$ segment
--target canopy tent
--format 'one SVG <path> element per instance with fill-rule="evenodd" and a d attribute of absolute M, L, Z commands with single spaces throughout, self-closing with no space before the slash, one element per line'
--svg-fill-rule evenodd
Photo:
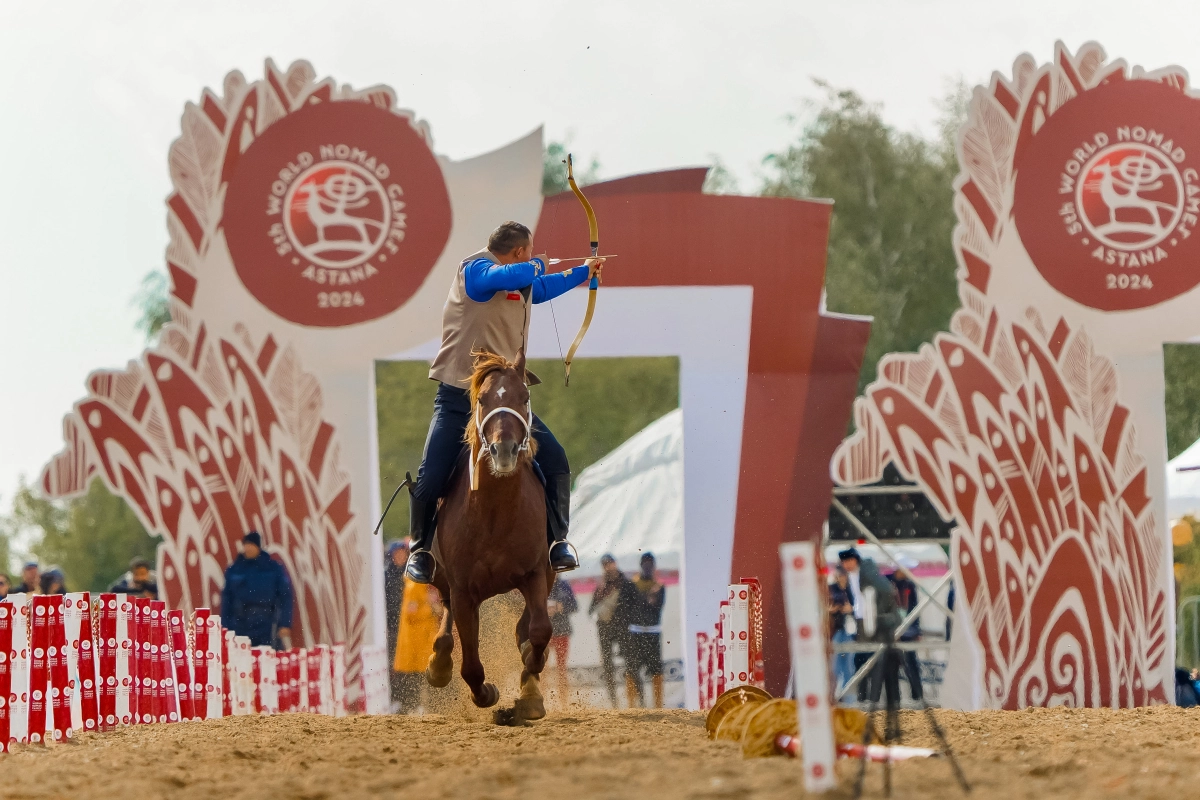
<path fill-rule="evenodd" d="M 572 494 L 570 539 L 579 551 L 581 568 L 569 575 L 572 580 L 601 574 L 600 556 L 611 552 L 622 571 L 631 572 L 637 570 L 642 552 L 653 552 L 660 570 L 679 570 L 683 548 L 683 411 L 677 408 L 655 421 L 579 474 Z"/>
<path fill-rule="evenodd" d="M 1174 520 L 1188 514 L 1200 517 L 1200 439 L 1167 463 L 1167 494 L 1168 518 Z"/>

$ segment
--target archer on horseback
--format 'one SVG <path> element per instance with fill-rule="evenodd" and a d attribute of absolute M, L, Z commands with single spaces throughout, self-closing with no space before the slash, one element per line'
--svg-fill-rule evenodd
<path fill-rule="evenodd" d="M 467 386 L 473 374 L 473 351 L 484 350 L 511 357 L 526 348 L 532 304 L 547 302 L 599 274 L 605 258 L 588 258 L 583 266 L 546 275 L 547 259 L 533 256 L 533 236 L 528 226 L 510 221 L 499 226 L 489 237 L 487 248 L 465 258 L 456 273 L 443 310 L 441 347 L 431 366 L 429 378 L 439 382 L 431 422 L 416 483 L 411 491 L 410 510 L 411 551 L 405 574 L 416 583 L 429 583 L 433 578 L 435 561 L 431 551 L 438 502 L 446 493 L 451 475 L 463 449 L 464 437 L 471 414 L 471 401 Z M 570 470 L 565 451 L 544 423 L 534 415 L 531 434 L 536 441 L 535 461 L 545 480 L 550 565 L 557 573 L 577 569 L 578 563 L 566 539 L 569 521 Z M 529 372 L 530 385 L 538 380 Z"/>

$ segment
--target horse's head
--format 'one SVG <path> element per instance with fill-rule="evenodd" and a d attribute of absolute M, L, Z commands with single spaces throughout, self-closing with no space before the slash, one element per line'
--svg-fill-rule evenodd
<path fill-rule="evenodd" d="M 485 351 L 474 351 L 474 372 L 471 379 L 472 418 L 467 427 L 467 441 L 471 444 L 473 456 L 477 461 L 487 456 L 491 473 L 499 478 L 514 474 L 522 459 L 532 457 L 535 450 L 535 442 L 531 435 L 532 417 L 528 387 L 540 381 L 525 368 L 525 355 L 522 349 L 513 363 L 498 355 Z"/>

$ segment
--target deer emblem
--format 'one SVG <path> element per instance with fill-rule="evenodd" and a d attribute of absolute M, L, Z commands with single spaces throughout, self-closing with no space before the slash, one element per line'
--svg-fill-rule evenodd
<path fill-rule="evenodd" d="M 1093 227 L 1096 235 L 1110 245 L 1128 248 L 1132 243 L 1127 236 L 1117 241 L 1111 237 L 1131 234 L 1145 239 L 1137 246 L 1148 246 L 1156 243 L 1166 236 L 1177 221 L 1179 205 L 1149 198 L 1145 194 L 1162 189 L 1168 179 L 1178 186 L 1169 167 L 1165 168 L 1149 153 L 1138 152 L 1127 155 L 1116 164 L 1103 161 L 1092 166 L 1093 181 L 1108 212 L 1108 221 Z"/>
<path fill-rule="evenodd" d="M 351 251 L 365 257 L 372 251 L 380 234 L 386 226 L 386 222 L 352 215 L 348 211 L 364 208 L 372 199 L 367 195 L 373 188 L 364 179 L 347 169 L 342 172 L 330 174 L 323 181 L 307 183 L 297 188 L 296 201 L 302 201 L 305 212 L 316 229 L 317 240 L 304 248 L 305 254 L 310 257 L 333 251 Z M 356 238 L 328 238 L 328 228 L 348 228 L 355 232 Z"/>

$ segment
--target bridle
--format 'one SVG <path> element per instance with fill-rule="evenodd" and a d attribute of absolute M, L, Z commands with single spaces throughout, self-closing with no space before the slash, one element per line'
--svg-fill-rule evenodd
<path fill-rule="evenodd" d="M 480 406 L 477 402 L 474 416 L 479 444 L 479 452 L 471 457 L 469 461 L 470 483 L 471 490 L 478 490 L 478 476 L 477 465 L 489 451 L 488 442 L 484 432 L 485 426 L 492 418 L 501 413 L 509 413 L 516 417 L 524 426 L 525 434 L 517 449 L 519 453 L 527 452 L 530 448 L 532 421 L 532 411 L 530 407 L 528 418 L 522 415 L 514 408 L 507 406 L 498 406 L 479 419 Z"/>

